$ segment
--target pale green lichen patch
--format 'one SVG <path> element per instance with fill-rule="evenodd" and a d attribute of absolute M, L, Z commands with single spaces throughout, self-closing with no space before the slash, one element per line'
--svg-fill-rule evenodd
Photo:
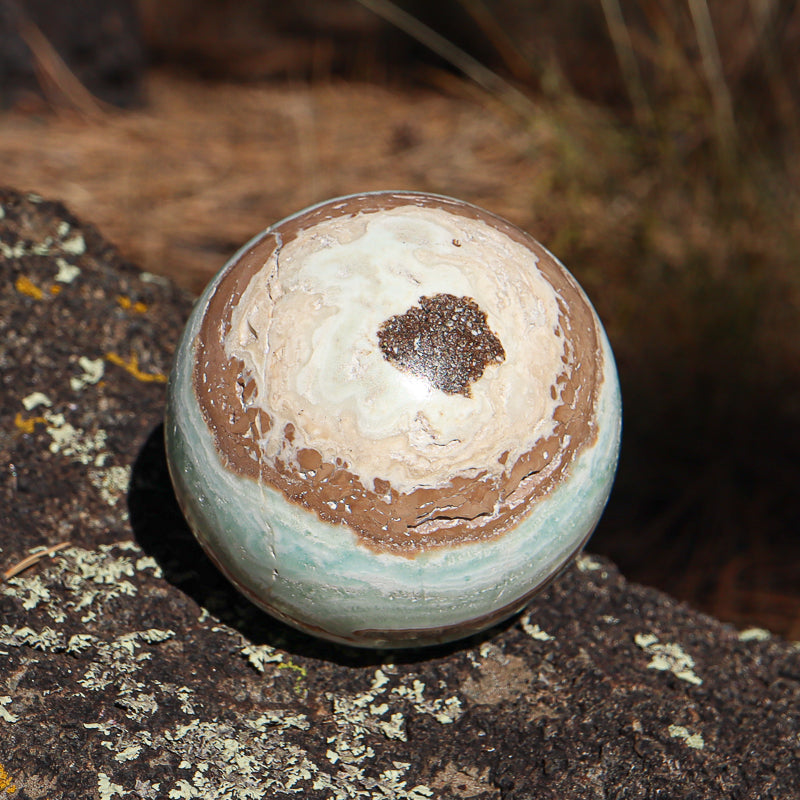
<path fill-rule="evenodd" d="M 30 249 L 31 254 L 45 256 L 49 255 L 54 241 L 52 237 L 47 236 L 41 241 L 33 244 Z"/>
<path fill-rule="evenodd" d="M 260 708 L 258 714 L 234 714 L 229 721 L 205 716 L 206 694 L 183 684 L 157 678 L 162 647 L 184 648 L 184 637 L 173 630 L 155 627 L 120 632 L 110 640 L 99 634 L 105 628 L 96 624 L 107 605 L 138 591 L 136 570 L 158 570 L 157 564 L 134 543 L 127 541 L 90 550 L 72 546 L 41 562 L 35 574 L 21 575 L 4 586 L 25 612 L 62 619 L 62 624 L 0 626 L 0 644 L 71 657 L 70 673 L 75 675 L 69 694 L 74 698 L 98 696 L 116 709 L 113 720 L 86 721 L 87 745 L 112 753 L 97 781 L 99 795 L 111 797 L 241 799 L 322 793 L 328 798 L 426 800 L 434 795 L 434 789 L 412 778 L 412 762 L 407 756 L 407 721 L 420 714 L 442 725 L 453 725 L 464 713 L 460 698 L 444 691 L 443 682 L 432 683 L 388 664 L 366 673 L 364 690 L 328 692 L 315 700 L 313 715 L 304 713 L 301 706 Z M 235 642 L 229 652 L 239 653 L 262 675 L 273 678 L 289 670 L 305 682 L 309 666 L 274 646 L 251 644 L 236 630 L 217 624 Z M 153 781 L 127 779 L 125 769 L 155 759 L 161 767 Z M 404 750 L 387 759 L 386 743 Z M 21 717 L 24 710 L 15 708 L 13 717 Z M 319 708 L 319 700 L 329 709 L 323 714 Z"/>
<path fill-rule="evenodd" d="M 54 279 L 59 283 L 68 284 L 72 283 L 78 276 L 81 272 L 80 268 L 71 264 L 59 256 L 56 260 L 56 265 L 58 269 L 57 273 Z"/>
<path fill-rule="evenodd" d="M 408 700 L 415 711 L 422 714 L 428 714 L 442 724 L 452 724 L 464 714 L 461 702 L 457 696 L 442 698 L 429 699 L 424 697 L 423 693 L 426 687 L 422 681 L 414 679 L 411 686 L 401 685 L 391 689 L 391 693 Z"/>
<path fill-rule="evenodd" d="M 45 236 L 36 241 L 27 242 L 21 238 L 12 246 L 0 240 L 0 252 L 5 258 L 18 260 L 28 256 L 49 256 L 54 255 L 59 271 L 55 279 L 60 282 L 69 283 L 80 273 L 80 269 L 69 264 L 65 259 L 55 254 L 62 253 L 71 258 L 78 258 L 86 253 L 86 245 L 83 234 L 79 232 L 68 238 L 71 228 L 68 223 L 62 221 L 59 225 L 57 231 L 57 238 L 50 236 Z M 62 272 L 62 264 L 69 270 Z M 72 277 L 66 277 L 70 272 Z M 0 219 L 5 219 L 3 214 Z"/>
<path fill-rule="evenodd" d="M 520 620 L 521 625 L 524 631 L 533 639 L 539 641 L 552 641 L 555 637 L 542 630 L 538 624 L 532 623 L 530 613 L 526 613 Z"/>
<path fill-rule="evenodd" d="M 607 571 L 602 563 L 586 553 L 580 553 L 575 560 L 576 565 L 580 571 L 585 573 L 590 572 L 600 572 L 600 577 L 605 578 L 607 577 Z"/>
<path fill-rule="evenodd" d="M 139 276 L 141 281 L 166 287 L 171 285 L 168 279 L 159 275 L 144 271 Z"/>
<path fill-rule="evenodd" d="M 90 634 L 73 634 L 70 638 L 67 644 L 66 653 L 77 654 L 90 650 L 93 646 L 96 638 Z"/>
<path fill-rule="evenodd" d="M 10 260 L 20 260 L 26 253 L 26 249 L 23 241 L 19 241 L 12 246 L 0 240 L 0 255 Z"/>
<path fill-rule="evenodd" d="M 101 545 L 98 551 L 88 551 L 81 548 L 71 548 L 64 551 L 65 561 L 62 579 L 69 594 L 65 604 L 69 608 L 81 614 L 81 622 L 87 623 L 95 618 L 107 604 L 123 596 L 133 596 L 138 592 L 135 584 L 130 580 L 135 574 L 135 568 L 131 560 L 124 556 L 112 556 L 110 552 L 114 546 Z"/>
<path fill-rule="evenodd" d="M 0 696 L 0 719 L 7 723 L 13 724 L 19 721 L 19 716 L 6 709 L 6 707 L 12 703 L 12 698 L 9 696 Z"/>
<path fill-rule="evenodd" d="M 114 759 L 119 762 L 132 761 L 137 759 L 140 755 L 143 749 L 142 745 L 130 745 L 115 754 Z"/>
<path fill-rule="evenodd" d="M 82 271 L 77 265 L 70 263 L 69 259 L 74 259 L 83 255 L 86 251 L 86 245 L 82 234 L 78 233 L 66 239 L 71 230 L 69 223 L 63 222 L 58 225 L 58 237 L 46 236 L 39 241 L 35 241 L 28 244 L 23 240 L 19 240 L 12 246 L 0 241 L 0 254 L 9 259 L 19 260 L 27 256 L 40 256 L 51 257 L 54 261 L 57 268 L 57 274 L 53 277 L 57 283 L 66 284 L 71 284 Z"/>
<path fill-rule="evenodd" d="M 102 379 L 105 369 L 105 362 L 103 358 L 91 359 L 85 356 L 80 356 L 78 360 L 78 364 L 82 372 L 80 376 L 74 376 L 70 378 L 70 385 L 74 392 L 80 391 L 87 386 L 96 384 Z"/>
<path fill-rule="evenodd" d="M 63 635 L 54 629 L 47 626 L 37 631 L 27 626 L 16 628 L 3 623 L 0 627 L 0 644 L 17 647 L 27 647 L 45 652 L 58 652 L 66 649 L 66 644 Z"/>
<path fill-rule="evenodd" d="M 16 576 L 9 579 L 0 586 L 0 592 L 7 596 L 12 596 L 20 600 L 23 608 L 27 611 L 34 609 L 42 602 L 47 602 L 51 600 L 51 593 L 39 575 L 34 574 L 29 576 L 22 577 Z"/>
<path fill-rule="evenodd" d="M 158 711 L 158 704 L 153 693 L 139 692 L 120 692 L 116 698 L 115 705 L 125 710 L 126 716 L 137 722 L 141 722 Z"/>
<path fill-rule="evenodd" d="M 686 653 L 678 643 L 660 643 L 658 637 L 653 634 L 637 634 L 634 638 L 635 644 L 651 657 L 651 662 L 647 665 L 649 669 L 670 672 L 678 678 L 694 685 L 701 685 L 703 680 L 694 673 L 695 663 L 691 656 Z"/>
<path fill-rule="evenodd" d="M 86 244 L 83 236 L 81 233 L 77 233 L 69 239 L 62 241 L 61 246 L 64 252 L 74 256 L 79 256 L 85 253 L 86 249 Z"/>
<path fill-rule="evenodd" d="M 98 792 L 101 800 L 109 800 L 116 796 L 123 796 L 125 789 L 120 785 L 112 782 L 110 778 L 106 774 L 102 772 L 98 774 Z"/>
<path fill-rule="evenodd" d="M 142 649 L 145 645 L 160 643 L 173 636 L 173 632 L 153 629 L 129 633 L 109 642 L 104 642 L 89 634 L 76 634 L 70 635 L 46 626 L 38 630 L 25 626 L 18 628 L 4 624 L 0 628 L 0 644 L 16 647 L 26 647 L 49 653 L 65 652 L 69 654 L 78 655 L 90 651 L 95 660 L 88 666 L 78 684 L 89 690 L 104 690 L 112 684 L 118 684 L 121 697 L 146 689 L 145 685 L 128 677 L 140 670 L 141 663 L 152 659 L 152 653 Z"/>
<path fill-rule="evenodd" d="M 121 636 L 117 641 L 126 645 L 131 652 L 133 652 L 138 642 L 143 641 L 151 644 L 158 643 L 174 638 L 176 634 L 171 630 L 165 630 L 152 628 L 142 631 L 138 631 Z"/>
<path fill-rule="evenodd" d="M 377 784 L 384 796 L 396 798 L 403 800 L 422 800 L 433 796 L 433 790 L 426 785 L 420 784 L 408 788 L 408 782 L 404 779 L 407 771 L 411 764 L 407 762 L 393 761 L 393 769 L 384 770 L 380 775 Z"/>
<path fill-rule="evenodd" d="M 369 689 L 354 695 L 326 694 L 332 706 L 333 718 L 339 734 L 328 738 L 328 757 L 332 764 L 362 764 L 374 758 L 375 754 L 368 741 L 370 736 L 375 735 L 391 740 L 407 741 L 406 722 L 409 711 L 431 716 L 441 724 L 451 724 L 464 713 L 458 697 L 432 698 L 425 696 L 426 685 L 413 675 L 407 676 L 394 686 L 394 679 L 378 668 L 373 674 Z"/>
<path fill-rule="evenodd" d="M 60 454 L 78 463 L 86 465 L 103 466 L 109 455 L 105 450 L 107 435 L 106 431 L 101 429 L 90 433 L 67 422 L 64 414 L 45 411 L 44 417 L 47 423 L 46 429 L 52 440 L 49 446 L 50 453 Z"/>
<path fill-rule="evenodd" d="M 256 645 L 248 644 L 241 648 L 240 653 L 245 656 L 250 664 L 260 673 L 264 673 L 268 665 L 273 664 L 282 664 L 284 660 L 284 654 L 276 648 L 268 645 Z"/>
<path fill-rule="evenodd" d="M 339 695 L 332 693 L 325 694 L 331 704 L 334 722 L 340 731 L 340 735 L 331 738 L 332 748 L 340 759 L 347 761 L 355 759 L 360 760 L 374 756 L 374 752 L 363 743 L 369 734 L 377 734 L 386 738 L 406 741 L 405 718 L 402 712 L 393 710 L 387 702 L 376 702 L 376 697 L 383 692 L 371 690 L 355 695 Z"/>
<path fill-rule="evenodd" d="M 83 723 L 83 727 L 89 729 L 96 730 L 104 734 L 108 734 L 114 726 L 110 723 Z"/>
<path fill-rule="evenodd" d="M 45 394 L 41 392 L 35 391 L 23 398 L 22 403 L 23 406 L 28 412 L 39 406 L 52 407 L 52 400 Z"/>
<path fill-rule="evenodd" d="M 407 742 L 406 724 L 410 713 L 430 715 L 441 724 L 451 724 L 463 714 L 461 704 L 457 697 L 437 698 L 426 696 L 426 684 L 413 674 L 399 677 L 393 674 L 391 664 L 373 672 L 368 689 L 354 694 L 325 693 L 331 705 L 331 718 L 336 730 L 326 738 L 326 759 L 336 769 L 334 773 L 319 768 L 312 785 L 313 789 L 326 789 L 333 798 L 355 797 L 374 798 L 394 797 L 401 798 L 420 798 L 433 796 L 430 787 L 420 784 L 411 784 L 407 777 L 411 764 L 398 760 L 376 772 L 377 751 L 380 740 Z M 361 789 L 359 794 L 348 793 L 357 788 Z"/>
<path fill-rule="evenodd" d="M 186 686 L 180 686 L 170 682 L 164 682 L 157 680 L 153 680 L 153 685 L 157 687 L 162 691 L 164 696 L 171 697 L 178 700 L 179 706 L 182 712 L 188 716 L 195 716 L 197 712 L 196 707 L 197 700 L 194 696 L 193 690 Z"/>
<path fill-rule="evenodd" d="M 39 609 L 57 623 L 63 623 L 69 613 L 78 616 L 81 623 L 86 623 L 96 618 L 108 604 L 122 597 L 133 597 L 138 591 L 134 579 L 136 572 L 146 569 L 160 575 L 160 569 L 152 557 L 144 556 L 135 542 L 123 542 L 110 545 L 101 545 L 93 551 L 74 546 L 61 550 L 42 563 L 36 572 L 27 572 L 14 577 L 0 585 L 0 590 L 4 595 L 15 598 L 26 612 Z M 117 555 L 120 550 L 140 555 L 135 560 L 125 555 Z M 55 597 L 52 591 L 54 585 L 63 590 Z"/>
<path fill-rule="evenodd" d="M 99 470 L 90 470 L 89 479 L 93 486 L 97 488 L 103 501 L 110 506 L 118 505 L 119 500 L 124 498 L 129 487 L 131 471 L 130 466 L 111 466 L 111 467 Z"/>
<path fill-rule="evenodd" d="M 138 571 L 142 571 L 146 569 L 152 570 L 154 577 L 159 578 L 163 577 L 163 571 L 156 560 L 151 556 L 142 556 L 135 561 L 135 569 Z"/>
<path fill-rule="evenodd" d="M 671 724 L 668 729 L 670 737 L 681 739 L 685 744 L 691 748 L 699 750 L 704 749 L 705 743 L 702 735 L 695 733 L 691 733 L 686 727 L 679 725 Z"/>
<path fill-rule="evenodd" d="M 277 669 L 290 670 L 296 674 L 295 686 L 295 692 L 300 695 L 303 691 L 302 682 L 307 675 L 306 668 L 295 663 L 282 652 L 276 648 L 268 645 L 254 645 L 248 644 L 240 649 L 240 653 L 246 657 L 248 661 L 259 673 L 263 674 L 269 665 L 276 665 Z"/>
<path fill-rule="evenodd" d="M 237 727 L 222 721 L 193 721 L 185 725 L 179 725 L 155 738 L 152 745 L 182 754 L 176 770 L 186 773 L 171 784 L 163 796 L 177 800 L 197 797 L 219 800 L 225 798 L 248 800 L 272 795 L 276 792 L 301 794 L 318 771 L 307 752 L 287 739 L 285 733 L 295 726 L 292 715 L 285 716 L 276 710 L 271 721 L 261 718 L 243 720 Z"/>
<path fill-rule="evenodd" d="M 92 644 L 92 660 L 77 683 L 88 692 L 113 692 L 115 706 L 123 710 L 126 717 L 140 724 L 157 713 L 161 702 L 170 702 L 172 697 L 165 685 L 147 681 L 143 666 L 153 658 L 151 647 L 174 637 L 174 632 L 149 629 L 125 634 L 109 642 L 95 640 Z"/>
<path fill-rule="evenodd" d="M 739 632 L 738 639 L 743 642 L 757 642 L 770 640 L 769 639 L 773 636 L 768 630 L 757 627 L 750 627 Z"/>

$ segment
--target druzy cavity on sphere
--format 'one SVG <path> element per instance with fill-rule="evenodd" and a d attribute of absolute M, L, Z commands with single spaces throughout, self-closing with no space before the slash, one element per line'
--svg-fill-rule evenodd
<path fill-rule="evenodd" d="M 204 549 L 241 592 L 272 615 L 307 632 L 339 642 L 370 647 L 423 645 L 447 641 L 480 631 L 513 614 L 580 550 L 601 516 L 613 481 L 620 439 L 621 403 L 613 355 L 598 317 L 576 281 L 553 256 L 526 233 L 493 214 L 452 198 L 409 192 L 377 192 L 334 199 L 286 218 L 245 245 L 214 278 L 195 307 L 179 347 L 169 385 L 166 433 L 170 471 L 183 512 Z"/>

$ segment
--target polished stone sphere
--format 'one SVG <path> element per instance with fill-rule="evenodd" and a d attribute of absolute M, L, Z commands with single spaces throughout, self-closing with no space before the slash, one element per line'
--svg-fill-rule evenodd
<path fill-rule="evenodd" d="M 169 468 L 183 513 L 204 549 L 241 592 L 272 615 L 307 632 L 342 643 L 371 647 L 414 646 L 448 641 L 480 631 L 515 613 L 582 548 L 602 513 L 613 482 L 620 440 L 621 402 L 613 356 L 601 323 L 577 282 L 553 256 L 526 233 L 487 211 L 451 198 L 412 192 L 376 192 L 334 199 L 286 218 L 247 243 L 214 278 L 196 305 L 180 343 L 169 385 L 166 433 Z"/>

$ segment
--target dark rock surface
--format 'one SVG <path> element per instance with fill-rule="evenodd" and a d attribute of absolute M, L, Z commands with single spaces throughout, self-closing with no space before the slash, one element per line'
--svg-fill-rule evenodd
<path fill-rule="evenodd" d="M 165 282 L 123 263 L 112 247 L 58 204 L 0 190 L 0 360 L 2 423 L 0 431 L 0 572 L 10 571 L 36 549 L 71 543 L 0 583 L 0 795 L 19 798 L 450 798 L 797 798 L 800 793 L 800 648 L 757 630 L 740 632 L 678 604 L 659 592 L 627 583 L 609 563 L 584 555 L 513 621 L 479 638 L 440 649 L 397 653 L 357 652 L 310 639 L 273 622 L 236 594 L 207 561 L 182 522 L 167 476 L 161 434 L 165 374 L 191 300 Z"/>

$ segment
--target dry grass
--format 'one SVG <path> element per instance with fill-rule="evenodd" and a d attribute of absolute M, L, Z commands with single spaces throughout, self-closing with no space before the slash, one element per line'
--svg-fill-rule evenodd
<path fill-rule="evenodd" d="M 0 118 L 0 167 L 5 183 L 62 199 L 143 267 L 196 291 L 240 244 L 271 222 L 316 201 L 347 192 L 384 188 L 420 189 L 454 195 L 497 211 L 532 232 L 566 262 L 583 283 L 605 321 L 619 361 L 626 407 L 626 432 L 617 488 L 592 546 L 612 555 L 630 577 L 659 586 L 713 614 L 741 625 L 757 624 L 800 639 L 800 403 L 800 159 L 790 85 L 767 68 L 769 113 L 757 121 L 743 114 L 753 96 L 743 96 L 727 54 L 736 50 L 699 0 L 679 18 L 658 2 L 643 3 L 639 28 L 622 18 L 619 4 L 608 0 L 597 8 L 605 9 L 636 113 L 631 124 L 562 88 L 522 115 L 464 81 L 436 73 L 437 88 L 404 88 L 329 81 L 251 85 L 209 84 L 156 72 L 149 78 L 147 109 L 92 117 L 16 113 Z M 763 53 L 768 34 L 749 30 L 749 53 Z"/>
<path fill-rule="evenodd" d="M 145 111 L 108 113 L 102 122 L 64 113 L 60 116 L 9 114 L 0 121 L 0 166 L 6 183 L 62 198 L 78 213 L 91 220 L 132 259 L 150 271 L 167 273 L 188 288 L 197 291 L 241 243 L 269 224 L 313 202 L 343 193 L 382 188 L 426 189 L 453 194 L 488 206 L 524 225 L 531 222 L 537 183 L 545 166 L 527 158 L 537 138 L 518 125 L 511 125 L 499 106 L 482 108 L 472 100 L 419 91 L 403 92 L 368 85 L 264 86 L 211 85 L 155 73 L 149 82 L 149 105 Z"/>

